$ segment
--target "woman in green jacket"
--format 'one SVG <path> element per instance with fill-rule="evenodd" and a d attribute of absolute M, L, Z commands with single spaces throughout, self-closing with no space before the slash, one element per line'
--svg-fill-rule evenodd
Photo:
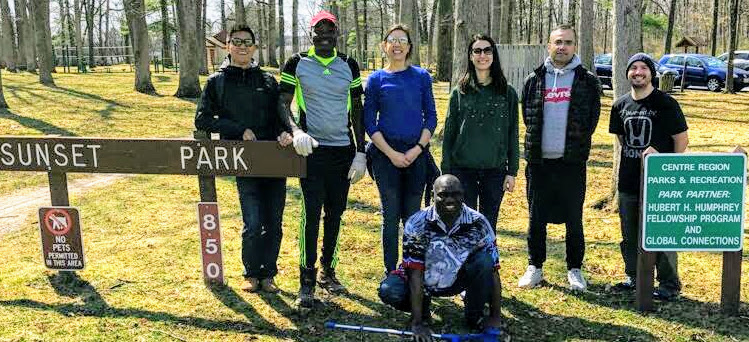
<path fill-rule="evenodd" d="M 463 185 L 465 193 L 465 203 L 470 207 L 478 210 L 484 215 L 495 230 L 500 206 L 505 191 L 513 191 L 519 162 L 519 148 L 518 125 L 519 116 L 517 95 L 514 89 L 508 84 L 501 67 L 496 46 L 492 38 L 485 35 L 474 35 L 468 47 L 468 67 L 466 72 L 450 95 L 448 112 L 445 125 L 443 145 L 442 168 L 443 174 L 449 173 L 458 177 Z"/>

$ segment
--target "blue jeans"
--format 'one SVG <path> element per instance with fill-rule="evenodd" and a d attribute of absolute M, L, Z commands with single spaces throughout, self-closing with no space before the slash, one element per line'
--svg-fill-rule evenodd
<path fill-rule="evenodd" d="M 496 233 L 496 227 L 500 205 L 504 195 L 503 185 L 506 172 L 501 169 L 483 169 L 461 168 L 453 168 L 452 172 L 461 182 L 464 189 L 464 203 L 471 208 L 478 211 L 485 216 Z"/>
<path fill-rule="evenodd" d="M 620 249 L 625 265 L 625 273 L 633 279 L 636 279 L 637 271 L 637 260 L 640 241 L 638 235 L 640 224 L 639 216 L 640 210 L 639 195 L 626 193 L 619 191 L 619 213 L 621 226 L 622 240 L 620 244 Z M 682 288 L 678 275 L 677 260 L 677 252 L 656 252 L 656 262 L 657 278 L 659 286 L 672 290 L 678 291 Z"/>
<path fill-rule="evenodd" d="M 425 309 L 428 309 L 431 296 L 438 297 L 453 296 L 465 291 L 464 306 L 465 317 L 470 327 L 482 317 L 484 307 L 492 301 L 494 264 L 491 255 L 483 251 L 479 251 L 470 255 L 459 272 L 456 280 L 450 288 L 434 291 L 425 291 L 423 299 Z M 394 271 L 388 275 L 381 283 L 378 292 L 379 296 L 384 303 L 402 311 L 411 312 L 410 291 L 408 281 Z"/>
<path fill-rule="evenodd" d="M 282 217 L 285 204 L 286 188 L 286 178 L 279 178 L 236 177 L 237 186 L 244 225 L 241 233 L 242 239 L 242 259 L 245 279 L 251 277 L 260 279 L 274 277 L 277 273 L 277 263 L 282 237 Z"/>
<path fill-rule="evenodd" d="M 382 240 L 385 268 L 388 273 L 396 268 L 399 257 L 399 222 L 405 224 L 409 217 L 420 209 L 422 195 L 425 187 L 427 172 L 427 158 L 425 153 L 420 154 L 410 166 L 405 168 L 398 168 L 392 164 L 388 157 L 374 146 L 370 151 L 372 160 L 373 175 L 379 191 L 383 218 L 382 229 Z M 403 153 L 413 146 L 406 144 L 389 141 L 390 146 Z"/>

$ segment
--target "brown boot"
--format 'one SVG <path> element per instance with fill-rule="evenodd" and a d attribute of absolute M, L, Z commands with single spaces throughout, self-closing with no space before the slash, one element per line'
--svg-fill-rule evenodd
<path fill-rule="evenodd" d="M 256 292 L 260 290 L 260 283 L 258 279 L 249 277 L 251 278 L 245 278 L 245 279 L 239 288 L 243 291 L 250 292 Z"/>
<path fill-rule="evenodd" d="M 274 278 L 270 277 L 272 278 L 265 278 L 261 280 L 261 286 L 263 291 L 270 293 L 276 293 L 280 290 L 274 281 Z"/>

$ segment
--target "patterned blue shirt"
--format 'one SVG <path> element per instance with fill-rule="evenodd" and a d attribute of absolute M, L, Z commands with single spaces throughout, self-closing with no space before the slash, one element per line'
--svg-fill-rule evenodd
<path fill-rule="evenodd" d="M 492 256 L 496 270 L 500 267 L 498 251 L 494 232 L 487 220 L 483 215 L 463 204 L 461 214 L 452 226 L 448 227 L 440 218 L 433 205 L 426 208 L 411 216 L 405 225 L 403 239 L 403 268 L 419 269 L 424 271 L 424 287 L 430 291 L 439 291 L 451 287 L 457 278 L 458 273 L 469 256 L 474 252 L 481 250 L 488 252 Z"/>

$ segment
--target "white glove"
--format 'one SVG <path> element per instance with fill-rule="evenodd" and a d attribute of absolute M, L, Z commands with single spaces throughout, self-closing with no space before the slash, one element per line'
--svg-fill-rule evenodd
<path fill-rule="evenodd" d="M 366 171 L 366 153 L 357 152 L 353 160 L 352 164 L 348 173 L 348 177 L 352 185 L 362 179 Z"/>
<path fill-rule="evenodd" d="M 318 147 L 318 142 L 313 138 L 306 133 L 300 130 L 293 133 L 293 145 L 296 151 L 296 153 L 305 157 L 309 155 L 313 152 L 313 147 Z"/>

